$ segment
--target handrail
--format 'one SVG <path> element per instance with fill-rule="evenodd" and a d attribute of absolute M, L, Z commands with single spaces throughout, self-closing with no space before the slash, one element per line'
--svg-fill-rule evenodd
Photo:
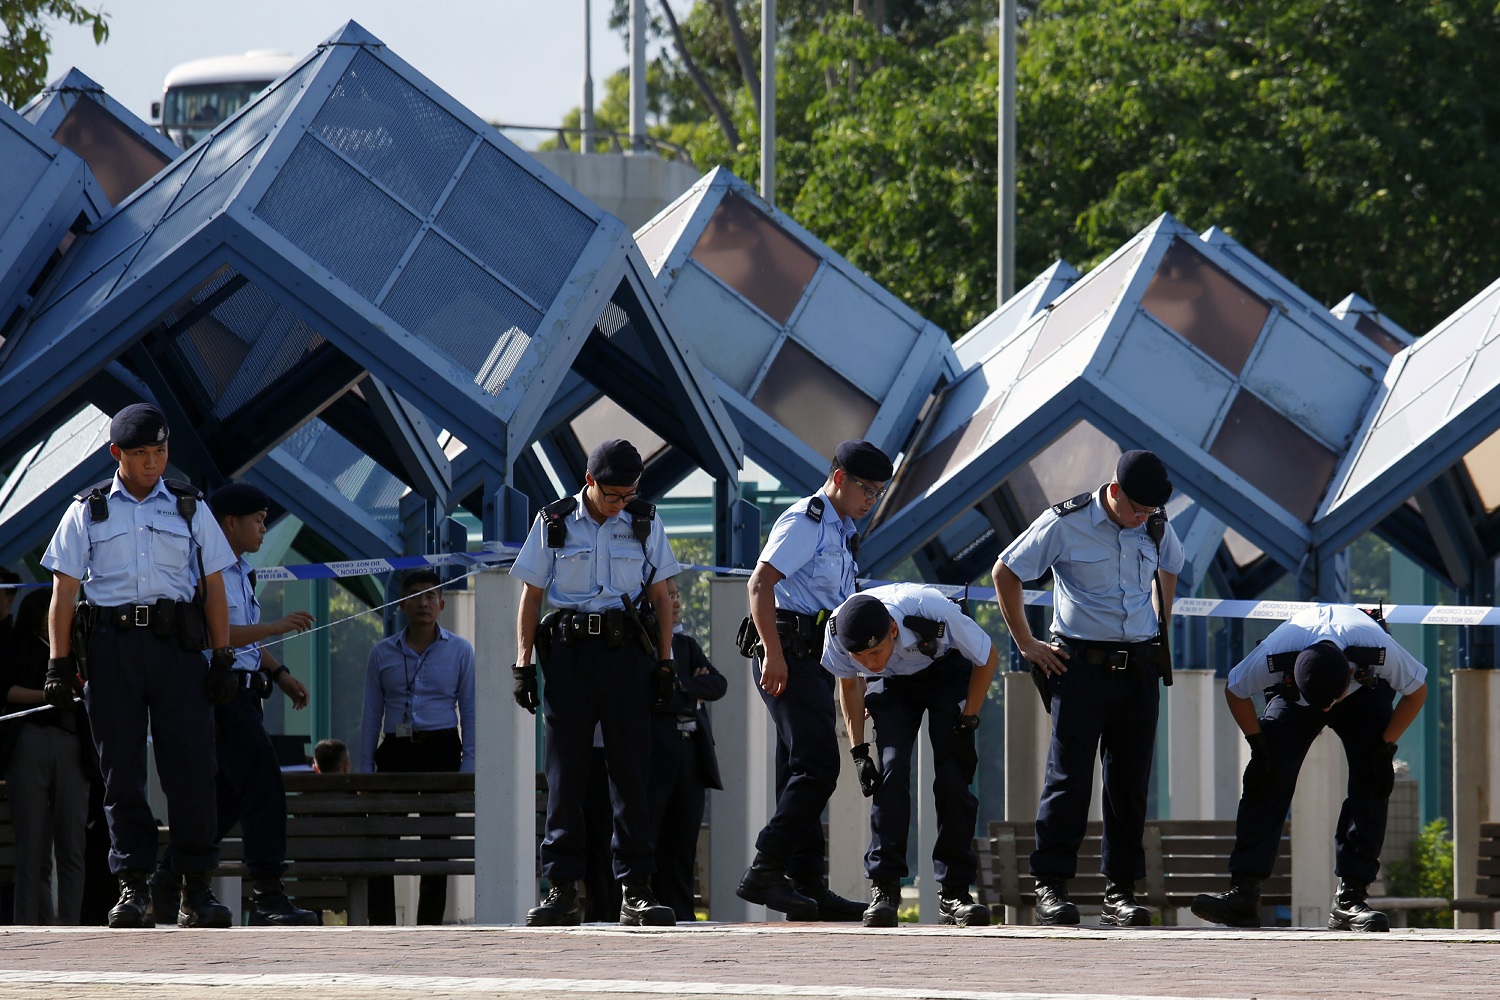
<path fill-rule="evenodd" d="M 634 139 L 639 139 L 642 145 L 665 159 L 671 159 L 696 169 L 696 165 L 687 149 L 681 145 L 649 135 L 631 136 L 630 133 L 596 127 L 588 132 L 595 141 L 604 141 L 612 144 L 615 152 L 624 153 L 628 147 L 634 147 Z M 560 146 L 565 150 L 577 151 L 585 131 L 581 127 L 561 126 L 543 126 L 495 123 L 495 128 L 505 131 L 551 132 L 556 134 Z M 570 145 L 569 138 L 574 136 L 574 142 Z"/>

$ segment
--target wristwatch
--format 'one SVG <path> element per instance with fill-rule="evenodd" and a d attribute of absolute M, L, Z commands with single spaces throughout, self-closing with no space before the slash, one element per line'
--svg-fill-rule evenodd
<path fill-rule="evenodd" d="M 980 718 L 978 715 L 974 715 L 962 714 L 956 724 L 956 728 L 962 730 L 974 730 L 979 726 Z"/>
<path fill-rule="evenodd" d="M 268 674 L 269 681 L 275 682 L 282 674 L 289 673 L 289 669 L 285 664 L 282 664 Z"/>

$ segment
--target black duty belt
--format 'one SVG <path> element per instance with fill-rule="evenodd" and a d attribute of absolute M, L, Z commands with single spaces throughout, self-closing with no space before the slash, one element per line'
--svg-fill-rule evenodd
<path fill-rule="evenodd" d="M 148 604 L 130 604 L 112 607 L 91 606 L 96 625 L 113 627 L 118 629 L 147 628 L 159 623 L 159 618 L 169 618 L 173 620 L 180 604 L 191 604 L 191 602 L 179 602 L 169 599 L 162 599 Z"/>
<path fill-rule="evenodd" d="M 603 639 L 612 634 L 620 635 L 624 625 L 623 611 L 619 609 L 608 609 L 603 612 L 588 612 L 569 610 L 560 610 L 549 616 L 553 631 L 568 641 L 593 638 Z"/>
<path fill-rule="evenodd" d="M 384 733 L 385 740 L 407 741 L 415 743 L 444 738 L 457 737 L 459 730 L 455 727 L 441 729 L 427 730 L 414 730 L 409 737 L 405 736 L 399 736 L 393 733 Z"/>
<path fill-rule="evenodd" d="M 1127 642 L 1084 640 L 1061 636 L 1054 636 L 1054 641 L 1065 646 L 1076 661 L 1085 665 L 1104 667 L 1111 672 L 1120 673 L 1138 671 L 1144 676 L 1155 676 L 1156 643 L 1151 641 L 1131 643 Z"/>

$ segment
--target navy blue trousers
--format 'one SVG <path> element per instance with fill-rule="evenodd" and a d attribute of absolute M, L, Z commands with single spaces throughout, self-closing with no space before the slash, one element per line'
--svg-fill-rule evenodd
<path fill-rule="evenodd" d="M 214 870 L 218 861 L 215 785 L 216 760 L 214 714 L 204 690 L 207 662 L 202 653 L 184 650 L 176 638 L 157 638 L 148 627 L 120 630 L 104 624 L 95 630 L 89 644 L 89 677 L 84 694 L 104 784 L 104 808 L 110 835 L 110 871 L 115 874 L 129 871 L 150 873 L 157 867 L 158 843 L 157 820 L 148 804 L 146 746 L 149 726 L 161 786 L 168 802 L 173 870 L 181 874 Z"/>
<path fill-rule="evenodd" d="M 840 765 L 835 726 L 833 691 L 835 680 L 816 658 L 788 658 L 788 683 L 780 696 L 772 696 L 759 687 L 761 661 L 753 660 L 757 688 L 772 717 L 777 736 L 775 767 L 776 809 L 757 839 L 756 850 L 785 861 L 787 874 L 795 878 L 821 878 L 827 874 L 826 845 L 822 823 L 823 812 L 836 786 Z"/>
<path fill-rule="evenodd" d="M 655 870 L 648 789 L 650 678 L 656 661 L 631 640 L 619 649 L 609 650 L 601 638 L 579 637 L 570 646 L 553 640 L 543 666 L 544 764 L 548 785 L 546 828 L 541 848 L 542 873 L 551 882 L 578 880 L 586 874 L 587 843 L 585 814 L 595 726 L 601 726 L 607 759 L 614 828 L 612 847 L 616 880 L 650 876 Z"/>
<path fill-rule="evenodd" d="M 1076 874 L 1078 849 L 1086 833 L 1096 754 L 1103 766 L 1103 822 L 1102 873 L 1113 881 L 1132 881 L 1145 877 L 1143 839 L 1148 788 L 1154 749 L 1160 693 L 1154 669 L 1149 676 L 1132 676 L 1132 671 L 1112 672 L 1105 666 L 1086 666 L 1074 656 L 1066 673 L 1048 678 L 1052 727 L 1044 785 L 1036 823 L 1036 847 L 1030 858 L 1031 873 L 1038 879 L 1069 879 Z"/>
<path fill-rule="evenodd" d="M 377 748 L 375 758 L 376 772 L 457 772 L 461 770 L 463 753 L 462 739 L 456 730 L 437 730 L 427 734 L 418 731 L 410 738 L 385 736 Z M 444 875 L 424 875 L 420 877 L 416 921 L 417 925 L 441 925 L 446 910 L 448 877 Z M 372 925 L 395 925 L 396 919 L 393 876 L 372 876 L 368 884 L 368 900 L 369 920 Z"/>
<path fill-rule="evenodd" d="M 697 745 L 692 737 L 682 738 L 675 713 L 657 713 L 652 716 L 651 796 L 656 865 L 651 887 L 658 901 L 674 910 L 678 921 L 696 921 L 693 886 L 698 841 L 705 808 L 706 792 Z"/>
<path fill-rule="evenodd" d="M 1342 741 L 1349 767 L 1347 791 L 1336 827 L 1336 875 L 1365 886 L 1376 878 L 1387 824 L 1388 796 L 1377 796 L 1371 788 L 1372 779 L 1367 769 L 1371 750 L 1380 743 L 1393 712 L 1394 690 L 1382 680 L 1370 687 L 1361 687 L 1325 712 L 1291 702 L 1278 695 L 1271 697 L 1259 725 L 1267 735 L 1276 778 L 1271 788 L 1253 801 L 1242 796 L 1237 815 L 1236 844 L 1229 861 L 1229 872 L 1266 879 L 1272 872 L 1278 845 L 1295 790 L 1298 775 L 1311 743 L 1325 727 L 1331 728 Z"/>
<path fill-rule="evenodd" d="M 879 766 L 884 780 L 872 799 L 870 846 L 866 855 L 866 871 L 871 880 L 900 880 L 908 875 L 908 834 L 910 826 L 912 757 L 924 712 L 928 715 L 934 766 L 933 792 L 937 816 L 937 837 L 933 849 L 934 871 L 937 882 L 957 890 L 973 884 L 979 867 L 972 845 L 979 804 L 951 751 L 953 731 L 967 693 L 972 665 L 957 658 L 939 662 L 915 674 L 883 678 L 880 690 L 866 693 L 865 704 L 874 723 Z"/>

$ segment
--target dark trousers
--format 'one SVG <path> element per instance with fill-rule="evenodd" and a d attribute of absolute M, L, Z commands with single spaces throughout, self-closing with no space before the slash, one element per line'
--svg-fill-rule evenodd
<path fill-rule="evenodd" d="M 548 786 L 546 828 L 541 848 L 542 872 L 549 882 L 574 881 L 585 877 L 587 850 L 585 804 L 596 725 L 601 728 L 608 756 L 608 773 L 613 819 L 613 870 L 617 880 L 650 876 L 654 870 L 648 783 L 650 676 L 655 660 L 632 641 L 618 649 L 609 649 L 601 637 L 579 636 L 569 645 L 553 640 L 543 666 L 544 763 Z"/>
<path fill-rule="evenodd" d="M 157 638 L 149 628 L 117 629 L 104 625 L 95 631 L 89 645 L 89 676 L 85 697 L 105 787 L 104 807 L 110 834 L 110 870 L 116 874 L 128 871 L 151 872 L 157 865 L 158 841 L 157 824 L 147 800 L 146 736 L 149 725 L 160 782 L 169 804 L 170 840 L 174 870 L 182 874 L 210 871 L 217 866 L 214 714 L 203 690 L 208 663 L 201 653 L 184 650 L 176 639 Z"/>
<path fill-rule="evenodd" d="M 613 922 L 618 919 L 623 896 L 620 884 L 614 878 L 612 851 L 613 829 L 613 808 L 609 787 L 609 774 L 606 751 L 601 747 L 591 749 L 591 761 L 585 796 L 586 866 L 584 881 L 587 906 L 584 919 L 591 922 Z"/>
<path fill-rule="evenodd" d="M 457 730 L 439 730 L 428 733 L 415 733 L 412 738 L 385 736 L 376 751 L 375 762 L 377 772 L 457 772 L 461 769 L 463 749 Z M 442 923 L 447 901 L 447 875 L 425 875 L 420 878 L 417 924 L 436 925 Z M 369 879 L 369 916 L 371 925 L 391 925 L 395 924 L 394 879 L 390 876 L 377 876 Z"/>
<path fill-rule="evenodd" d="M 836 786 L 839 769 L 833 698 L 835 679 L 814 657 L 788 658 L 788 680 L 782 695 L 773 696 L 756 686 L 771 715 L 777 735 L 775 767 L 776 809 L 757 839 L 756 850 L 785 861 L 787 873 L 795 878 L 821 878 L 827 874 L 826 847 L 821 816 Z M 755 678 L 759 682 L 761 665 L 758 658 L 754 662 Z"/>
<path fill-rule="evenodd" d="M 937 815 L 937 837 L 933 848 L 934 874 L 939 883 L 955 889 L 971 886 L 977 877 L 978 861 L 972 845 L 979 804 L 951 751 L 954 727 L 961 713 L 960 702 L 966 698 L 972 666 L 956 657 L 911 675 L 883 678 L 880 690 L 867 693 L 865 703 L 874 724 L 879 765 L 884 781 L 872 799 L 870 845 L 866 855 L 866 872 L 871 880 L 898 880 L 908 876 L 908 839 L 911 811 L 911 763 L 924 712 L 928 715 L 934 766 L 933 792 Z"/>
<path fill-rule="evenodd" d="M 1102 873 L 1114 881 L 1132 881 L 1145 877 L 1143 840 L 1148 786 L 1154 750 L 1160 692 L 1154 671 L 1137 677 L 1134 671 L 1111 672 L 1108 667 L 1084 665 L 1074 656 L 1066 673 L 1049 677 L 1052 729 L 1043 790 L 1036 823 L 1036 847 L 1030 858 L 1031 873 L 1038 879 L 1069 879 L 1076 874 L 1078 849 L 1086 833 L 1096 753 L 1103 765 L 1103 824 Z"/>
<path fill-rule="evenodd" d="M 651 788 L 652 821 L 655 838 L 656 871 L 652 881 L 653 890 L 659 902 L 673 909 L 678 921 L 696 921 L 693 886 L 699 835 L 705 807 L 706 793 L 698 749 L 693 734 L 679 732 L 676 714 L 652 715 Z"/>
<path fill-rule="evenodd" d="M 1275 774 L 1274 784 L 1255 801 L 1242 797 L 1237 814 L 1236 844 L 1229 861 L 1229 872 L 1263 878 L 1271 875 L 1279 841 L 1296 786 L 1299 770 L 1313 741 L 1325 727 L 1331 728 L 1342 741 L 1349 767 L 1347 792 L 1336 827 L 1336 875 L 1365 886 L 1376 878 L 1387 822 L 1388 795 L 1376 796 L 1367 767 L 1371 750 L 1380 743 L 1392 714 L 1395 691 L 1382 680 L 1374 685 L 1360 688 L 1324 712 L 1291 702 L 1278 695 L 1270 697 L 1260 724 L 1267 737 Z"/>

